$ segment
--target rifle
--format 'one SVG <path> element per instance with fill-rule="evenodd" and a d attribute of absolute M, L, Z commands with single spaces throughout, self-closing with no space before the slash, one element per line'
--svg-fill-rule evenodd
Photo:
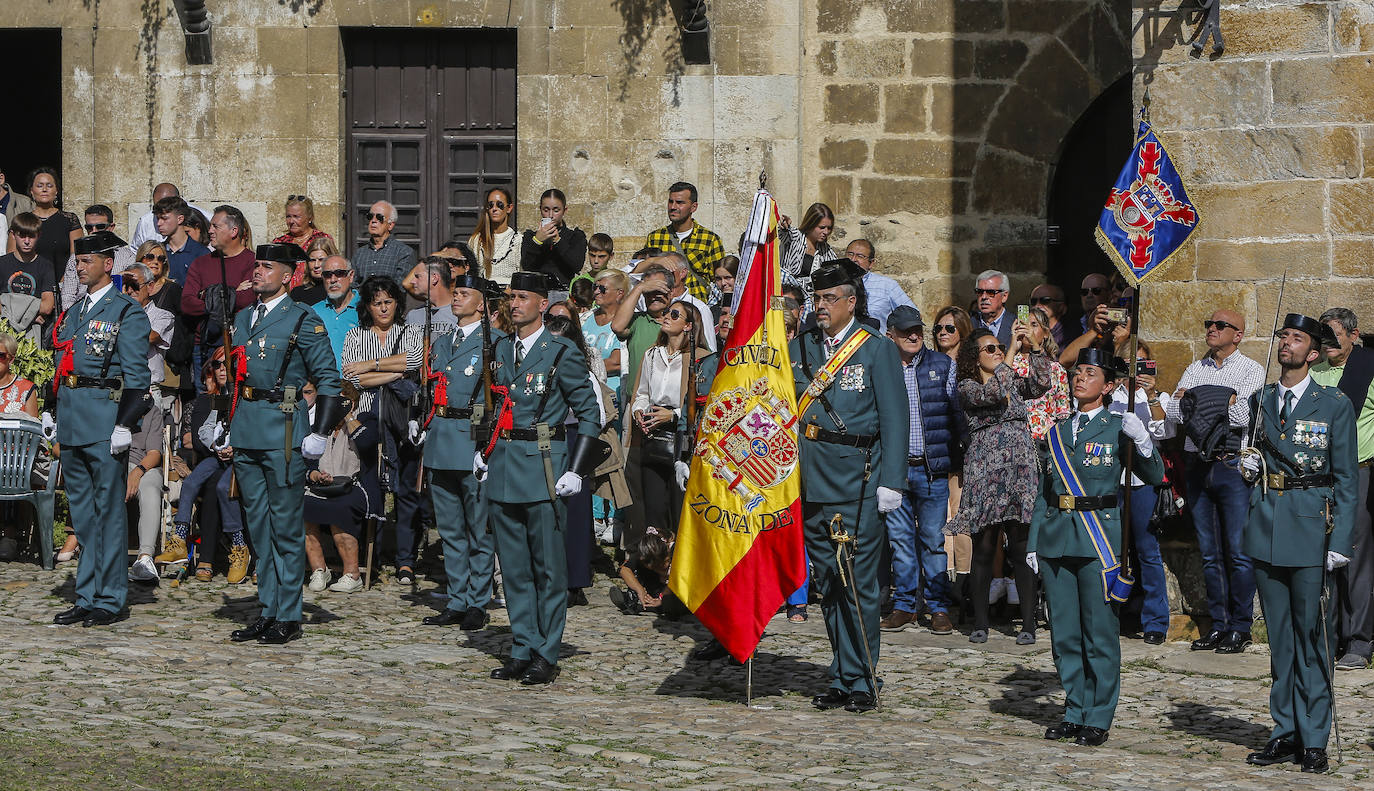
<path fill-rule="evenodd" d="M 216 250 L 221 272 L 222 298 L 220 302 L 221 342 L 227 374 L 226 384 L 231 390 L 228 396 L 221 396 L 223 406 L 219 411 L 220 421 L 224 427 L 226 437 L 229 433 L 233 409 L 236 401 L 239 373 L 234 367 L 236 358 L 233 352 L 231 314 L 229 302 L 235 298 L 235 291 L 231 290 L 228 282 L 226 260 L 223 250 Z M 230 465 L 229 495 L 231 499 L 238 497 L 238 488 L 232 465 Z M 238 364 L 243 366 L 246 377 L 247 358 L 246 353 Z"/>
<path fill-rule="evenodd" d="M 432 313 L 432 306 L 428 268 L 426 268 L 425 321 L 422 349 L 422 362 L 420 372 L 422 388 L 420 395 L 421 400 L 419 420 L 427 425 L 430 416 L 435 406 L 433 381 L 431 377 Z M 417 467 L 416 493 L 422 491 L 424 474 L 423 453 Z"/>

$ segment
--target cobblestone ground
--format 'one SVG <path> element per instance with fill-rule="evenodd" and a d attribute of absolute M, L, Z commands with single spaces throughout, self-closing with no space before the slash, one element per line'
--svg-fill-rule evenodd
<path fill-rule="evenodd" d="M 0 580 L 0 788 L 471 788 L 560 787 L 636 789 L 741 787 L 955 789 L 1148 788 L 1153 789 L 1368 788 L 1374 718 L 1374 672 L 1340 674 L 1337 678 L 1345 762 L 1329 776 L 1302 775 L 1294 768 L 1253 769 L 1242 758 L 1267 739 L 1267 655 L 1262 647 L 1237 657 L 1190 653 L 1185 643 L 1153 647 L 1125 640 L 1122 700 L 1108 746 L 1094 749 L 1043 741 L 1042 730 L 1062 716 L 1062 700 L 1045 632 L 1037 645 L 1019 649 L 1010 634 L 995 632 L 987 645 L 973 648 L 961 634 L 941 637 L 916 629 L 884 636 L 880 673 L 886 681 L 882 710 L 864 715 L 812 710 L 808 697 L 823 690 L 828 651 L 819 617 L 799 626 L 775 618 L 754 665 L 755 708 L 744 706 L 745 668 L 685 659 L 705 633 L 695 625 L 619 615 L 608 603 L 605 578 L 590 592 L 592 605 L 571 610 L 560 679 L 550 688 L 528 689 L 487 678 L 510 641 L 504 610 L 494 610 L 492 625 L 478 634 L 420 625 L 420 618 L 443 607 L 424 579 L 415 593 L 388 581 L 360 594 L 307 593 L 307 638 L 284 647 L 231 644 L 226 634 L 256 613 L 252 587 L 194 583 L 131 590 L 131 618 L 108 628 L 56 627 L 49 620 L 71 598 L 73 566 L 47 572 L 22 564 L 4 564 Z"/>

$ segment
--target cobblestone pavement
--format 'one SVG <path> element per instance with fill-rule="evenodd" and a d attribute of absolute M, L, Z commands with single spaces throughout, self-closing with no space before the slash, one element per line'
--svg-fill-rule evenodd
<path fill-rule="evenodd" d="M 1045 632 L 1037 645 L 1020 649 L 1006 632 L 975 649 L 960 634 L 938 637 L 918 628 L 884 636 L 880 672 L 886 683 L 881 711 L 861 715 L 813 710 L 808 697 L 823 690 L 828 651 L 820 618 L 799 626 L 775 618 L 754 665 L 755 708 L 744 706 L 745 668 L 685 659 L 704 633 L 697 625 L 620 615 L 608 604 L 604 577 L 589 594 L 593 606 L 571 609 L 560 677 L 551 688 L 529 689 L 487 678 L 510 641 L 504 610 L 494 610 L 492 625 L 478 634 L 420 625 L 420 618 L 443 607 L 425 579 L 416 593 L 388 581 L 360 594 L 307 593 L 307 638 L 283 647 L 231 644 L 226 634 L 256 613 L 252 587 L 215 583 L 131 588 L 131 618 L 108 628 L 56 627 L 49 620 L 71 598 L 73 566 L 47 572 L 22 564 L 3 564 L 0 581 L 0 788 L 475 788 L 556 787 L 638 789 L 747 787 L 953 789 L 1148 788 L 1152 789 L 1369 788 L 1374 671 L 1337 676 L 1345 761 L 1333 774 L 1315 778 L 1291 768 L 1248 768 L 1243 756 L 1267 739 L 1267 657 L 1262 647 L 1237 657 L 1191 653 L 1183 643 L 1153 647 L 1125 640 L 1122 701 L 1108 745 L 1095 749 L 1043 741 L 1043 728 L 1060 720 L 1062 701 Z"/>

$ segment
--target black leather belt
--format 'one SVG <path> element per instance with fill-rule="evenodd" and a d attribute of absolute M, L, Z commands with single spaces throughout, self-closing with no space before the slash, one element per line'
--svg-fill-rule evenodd
<path fill-rule="evenodd" d="M 1058 507 L 1062 510 L 1085 511 L 1116 507 L 1118 503 L 1118 496 L 1113 494 L 1101 496 L 1075 497 L 1071 495 L 1060 495 L 1058 499 Z"/>
<path fill-rule="evenodd" d="M 1334 477 L 1328 474 L 1301 476 L 1289 476 L 1282 473 L 1272 473 L 1267 475 L 1266 481 L 1269 488 L 1279 490 L 1302 490 L 1313 488 L 1330 486 L 1334 485 Z"/>
<path fill-rule="evenodd" d="M 452 419 L 470 419 L 473 411 L 471 407 L 461 408 L 442 406 L 435 407 L 435 416 L 438 417 Z"/>
<path fill-rule="evenodd" d="M 538 441 L 538 431 L 533 428 L 522 429 L 516 428 L 500 430 L 499 437 L 504 440 L 533 441 Z M 556 441 L 566 440 L 566 427 L 561 425 L 550 429 L 550 439 Z"/>
<path fill-rule="evenodd" d="M 117 377 L 106 378 L 85 376 L 70 374 L 62 377 L 61 381 L 64 386 L 74 389 L 79 388 L 122 389 L 122 379 Z"/>
<path fill-rule="evenodd" d="M 257 388 L 250 386 L 245 386 L 241 392 L 241 396 L 244 400 L 251 401 L 274 403 L 279 403 L 283 401 L 285 392 L 281 389 L 271 389 Z"/>
<path fill-rule="evenodd" d="M 911 456 L 910 454 L 907 458 L 907 466 L 919 468 L 926 466 L 926 458 L 924 455 L 920 456 Z"/>
<path fill-rule="evenodd" d="M 872 447 L 876 439 L 876 435 L 851 434 L 846 432 L 839 432 L 822 429 L 814 424 L 808 424 L 805 428 L 804 435 L 806 439 L 833 444 L 866 449 Z"/>

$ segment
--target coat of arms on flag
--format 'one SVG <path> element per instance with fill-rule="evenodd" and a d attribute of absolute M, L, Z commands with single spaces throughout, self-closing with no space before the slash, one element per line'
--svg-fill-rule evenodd
<path fill-rule="evenodd" d="M 1110 193 L 1095 232 L 1097 242 L 1131 285 L 1136 285 L 1153 271 L 1165 265 L 1197 229 L 1200 218 L 1171 159 L 1147 121 L 1142 119 L 1133 151 Z"/>
<path fill-rule="evenodd" d="M 767 380 L 760 379 L 745 387 L 736 387 L 713 395 L 707 403 L 696 452 L 710 468 L 713 477 L 726 483 L 726 489 L 739 498 L 741 507 L 747 512 L 753 513 L 764 500 L 757 490 L 770 488 L 782 482 L 795 468 L 798 461 L 795 416 L 789 404 L 771 389 Z"/>

